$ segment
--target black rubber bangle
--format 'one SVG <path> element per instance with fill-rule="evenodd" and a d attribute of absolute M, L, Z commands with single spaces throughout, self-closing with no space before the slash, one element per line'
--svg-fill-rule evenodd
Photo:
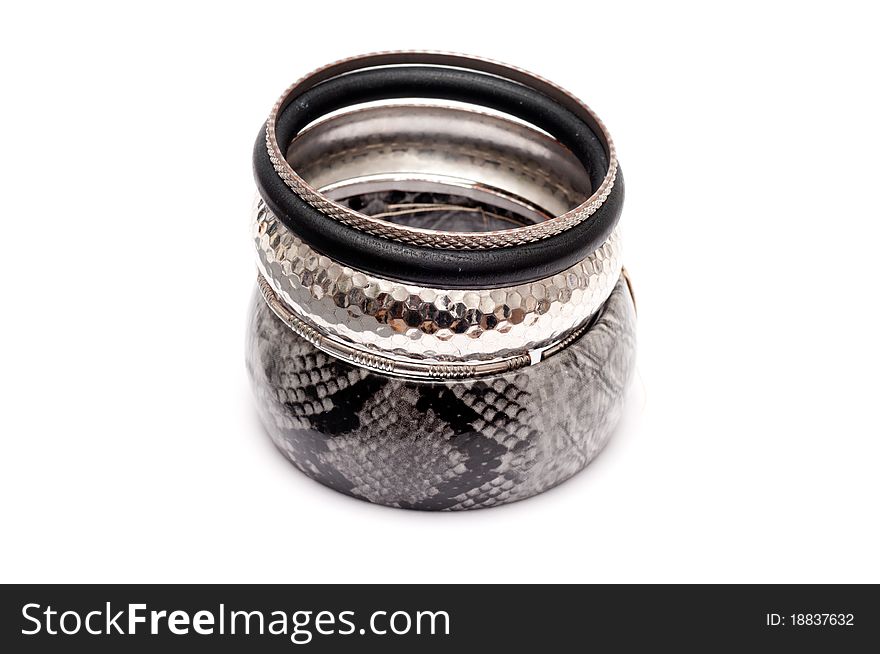
<path fill-rule="evenodd" d="M 479 105 L 514 115 L 550 133 L 571 150 L 587 170 L 594 190 L 600 185 L 608 169 L 607 155 L 600 140 L 587 125 L 570 111 L 538 91 L 514 82 L 493 76 L 466 70 L 431 67 L 406 67 L 362 70 L 326 81 L 303 93 L 282 110 L 276 122 L 276 139 L 283 152 L 297 133 L 312 121 L 340 108 L 370 101 L 410 97 L 439 98 Z"/>
<path fill-rule="evenodd" d="M 623 179 L 620 170 L 609 197 L 591 217 L 566 231 L 543 240 L 512 247 L 481 250 L 455 250 L 417 246 L 367 234 L 328 217 L 297 196 L 277 174 L 266 150 L 265 125 L 254 146 L 254 170 L 258 189 L 270 210 L 290 229 L 317 250 L 342 263 L 378 275 L 429 286 L 449 288 L 490 288 L 532 281 L 556 274 L 585 258 L 606 240 L 619 219 L 624 194 Z M 457 69 L 422 67 L 368 69 L 351 73 L 321 83 L 293 100 L 280 114 L 276 123 L 276 137 L 283 151 L 299 130 L 313 120 L 335 109 L 372 100 L 408 97 L 442 98 L 478 104 L 510 113 L 553 134 L 584 163 L 595 189 L 600 184 L 607 170 L 607 153 L 589 126 L 555 101 L 535 90 L 498 77 Z"/>

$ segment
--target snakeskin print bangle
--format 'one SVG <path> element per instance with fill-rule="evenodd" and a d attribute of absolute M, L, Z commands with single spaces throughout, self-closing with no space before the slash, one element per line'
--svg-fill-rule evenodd
<path fill-rule="evenodd" d="M 602 448 L 617 420 L 634 359 L 634 312 L 628 283 L 623 282 L 621 240 L 617 226 L 623 199 L 623 181 L 612 142 L 603 124 L 582 102 L 546 80 L 499 63 L 450 54 L 404 52 L 367 55 L 331 64 L 299 80 L 278 100 L 254 146 L 254 168 L 258 191 L 251 225 L 257 256 L 259 298 L 252 310 L 248 367 L 264 424 L 280 449 L 306 474 L 349 494 L 392 506 L 431 509 L 462 509 L 504 503 L 536 494 L 576 473 Z"/>

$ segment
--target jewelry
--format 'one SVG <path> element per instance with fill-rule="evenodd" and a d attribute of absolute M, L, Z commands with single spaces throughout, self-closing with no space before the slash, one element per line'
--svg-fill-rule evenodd
<path fill-rule="evenodd" d="M 489 506 L 533 495 L 575 474 L 601 449 L 618 417 L 634 360 L 634 309 L 627 279 L 623 279 L 619 220 L 625 189 L 613 144 L 603 124 L 587 106 L 548 80 L 493 61 L 444 53 L 388 52 L 342 60 L 309 74 L 290 87 L 274 106 L 254 146 L 254 170 L 258 191 L 252 218 L 252 235 L 257 254 L 258 288 L 249 335 L 248 366 L 262 418 L 275 442 L 300 469 L 325 484 L 370 501 L 412 508 L 457 509 Z"/>

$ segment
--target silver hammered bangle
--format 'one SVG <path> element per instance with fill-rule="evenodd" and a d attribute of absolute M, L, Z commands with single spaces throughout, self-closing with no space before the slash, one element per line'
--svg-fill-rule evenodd
<path fill-rule="evenodd" d="M 256 247 L 260 289 L 272 310 L 300 335 L 328 353 L 358 365 L 391 374 L 427 378 L 458 378 L 494 374 L 536 363 L 582 332 L 609 296 L 621 272 L 621 246 L 617 232 L 585 260 L 549 278 L 505 288 L 464 290 L 425 288 L 375 276 L 345 266 L 319 254 L 293 234 L 258 200 L 254 211 L 253 236 Z"/>

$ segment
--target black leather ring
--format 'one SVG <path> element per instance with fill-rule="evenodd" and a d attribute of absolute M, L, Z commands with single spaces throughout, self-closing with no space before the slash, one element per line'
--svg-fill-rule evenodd
<path fill-rule="evenodd" d="M 585 258 L 607 239 L 619 219 L 625 191 L 620 170 L 608 198 L 591 217 L 566 231 L 540 241 L 511 247 L 481 250 L 454 250 L 410 245 L 366 233 L 329 218 L 296 195 L 277 174 L 267 153 L 264 126 L 254 146 L 254 169 L 257 186 L 269 209 L 291 230 L 322 253 L 342 263 L 378 275 L 429 286 L 451 288 L 492 288 L 536 280 L 556 274 Z M 460 69 L 424 67 L 370 69 L 346 74 L 322 83 L 292 100 L 279 116 L 275 132 L 283 151 L 298 131 L 314 119 L 339 108 L 368 101 L 406 97 L 427 97 L 470 102 L 509 113 L 552 133 L 582 161 L 595 188 L 601 183 L 609 165 L 603 145 L 587 124 L 549 97 L 531 88 L 497 77 Z"/>

